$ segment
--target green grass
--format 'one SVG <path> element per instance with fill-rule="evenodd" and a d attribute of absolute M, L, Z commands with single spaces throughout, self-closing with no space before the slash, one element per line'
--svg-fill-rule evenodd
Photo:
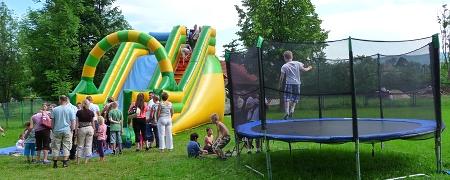
<path fill-rule="evenodd" d="M 266 174 L 266 161 L 264 153 L 256 154 L 242 154 L 239 162 L 237 157 L 230 158 L 226 161 L 220 161 L 213 157 L 209 157 L 202 159 L 191 159 L 187 158 L 185 146 L 188 140 L 188 135 L 193 132 L 197 132 L 203 137 L 206 126 L 175 135 L 175 148 L 173 152 L 167 153 L 161 153 L 154 151 L 137 153 L 131 150 L 126 151 L 122 156 L 107 156 L 107 162 L 98 162 L 97 158 L 87 165 L 72 165 L 66 169 L 53 169 L 49 166 L 25 164 L 23 157 L 0 156 L 1 179 L 26 179 L 37 178 L 41 179 L 48 178 L 52 179 L 63 178 L 74 179 L 80 177 L 84 179 L 103 179 L 111 177 L 121 179 L 262 179 L 260 176 L 244 167 L 244 165 L 249 165 Z M 293 152 L 290 156 L 287 143 L 270 141 L 272 166 L 274 179 L 354 179 L 355 175 L 354 144 L 350 143 L 335 145 L 330 145 L 310 143 L 293 143 Z M 375 157 L 371 156 L 372 144 L 361 144 L 361 170 L 363 179 L 382 179 L 420 173 L 428 174 L 434 179 L 450 179 L 450 176 L 435 174 L 434 139 L 420 141 L 408 141 L 400 140 L 385 142 L 382 150 L 379 144 L 375 144 Z M 419 104 L 416 108 L 403 108 L 399 105 L 386 108 L 385 112 L 386 116 L 413 117 L 429 117 L 431 108 Z M 0 137 L 0 147 L 13 146 L 22 128 L 9 128 L 6 137 Z M 450 153 L 447 153 L 450 142 L 450 137 L 445 130 L 443 136 L 443 156 L 444 168 L 450 168 Z M 329 107 L 324 112 L 324 116 L 335 117 L 349 117 L 350 111 L 337 108 Z M 449 125 L 450 107 L 450 97 L 443 97 L 443 118 Z M 377 115 L 378 109 L 370 105 L 366 107 L 358 109 L 361 117 Z M 317 117 L 317 111 L 312 110 L 295 115 L 301 117 Z M 274 110 L 268 115 L 273 118 L 279 118 L 283 114 Z M 234 146 L 234 140 L 225 148 L 231 150 Z M 230 121 L 227 117 L 225 121 L 230 127 Z M 18 127 L 19 123 L 12 127 Z"/>

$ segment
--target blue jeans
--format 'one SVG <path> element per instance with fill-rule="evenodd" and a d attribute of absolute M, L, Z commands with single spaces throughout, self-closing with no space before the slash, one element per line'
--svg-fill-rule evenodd
<path fill-rule="evenodd" d="M 36 146 L 36 144 L 34 143 L 25 143 L 24 152 L 24 156 L 35 156 Z"/>

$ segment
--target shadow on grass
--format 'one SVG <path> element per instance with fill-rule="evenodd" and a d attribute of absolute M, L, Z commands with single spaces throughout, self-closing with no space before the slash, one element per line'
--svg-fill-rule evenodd
<path fill-rule="evenodd" d="M 307 149 L 293 150 L 291 156 L 288 150 L 278 151 L 271 152 L 272 170 L 274 179 L 356 179 L 356 169 L 355 156 L 354 152 L 346 150 L 324 148 L 320 149 L 315 148 L 313 149 Z M 373 158 L 370 152 L 361 152 L 360 156 L 361 162 L 361 171 L 363 179 L 383 179 L 421 173 L 426 173 L 416 171 L 426 171 L 429 169 L 420 167 L 420 163 L 417 162 L 417 159 L 410 155 L 396 152 L 382 153 L 375 154 Z M 253 154 L 249 155 L 245 154 L 241 156 L 241 165 L 248 165 L 267 175 L 265 153 L 259 154 Z"/>

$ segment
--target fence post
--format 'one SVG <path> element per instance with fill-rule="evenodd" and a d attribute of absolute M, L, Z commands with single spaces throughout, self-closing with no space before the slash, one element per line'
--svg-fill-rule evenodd
<path fill-rule="evenodd" d="M 3 104 L 7 106 L 4 107 L 5 110 L 5 113 L 6 127 L 9 128 L 9 102 L 7 102 Z"/>
<path fill-rule="evenodd" d="M 21 116 L 21 121 L 23 125 L 24 123 L 24 113 L 23 100 L 20 102 Z"/>
<path fill-rule="evenodd" d="M 33 103 L 34 99 L 32 98 L 30 98 L 30 115 L 29 113 L 30 117 L 32 115 L 34 111 L 33 110 Z"/>

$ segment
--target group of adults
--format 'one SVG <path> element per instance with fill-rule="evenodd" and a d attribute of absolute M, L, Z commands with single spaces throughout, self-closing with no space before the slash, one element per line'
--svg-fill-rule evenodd
<path fill-rule="evenodd" d="M 149 92 L 149 100 L 147 104 L 145 101 L 145 96 L 142 92 L 137 95 L 136 101 L 132 103 L 130 107 L 128 112 L 129 114 L 128 119 L 132 121 L 128 123 L 133 127 L 135 136 L 136 152 L 144 149 L 149 150 L 152 146 L 152 142 L 155 142 L 156 147 L 162 152 L 166 150 L 170 151 L 173 149 L 172 126 L 172 116 L 174 112 L 171 101 L 168 101 L 169 96 L 165 91 L 161 95 L 161 102 L 159 97 L 152 92 Z"/>
<path fill-rule="evenodd" d="M 54 107 L 44 104 L 38 113 L 34 114 L 31 118 L 30 123 L 35 132 L 37 157 L 36 158 L 36 162 L 47 164 L 52 163 L 48 159 L 48 155 L 50 150 L 53 157 L 53 167 L 58 168 L 57 164 L 58 160 L 62 161 L 63 167 L 67 167 L 70 154 L 74 143 L 79 145 L 76 152 L 80 158 L 83 153 L 86 157 L 90 157 L 92 153 L 92 149 L 88 144 L 92 144 L 95 126 L 94 121 L 99 116 L 99 107 L 92 103 L 92 97 L 87 97 L 87 99 L 81 103 L 79 107 L 72 105 L 69 101 L 68 97 L 63 95 L 59 97 L 59 106 Z M 48 121 L 51 120 L 51 126 L 46 125 L 45 121 Z M 41 153 L 43 157 L 41 161 Z M 82 141 L 88 143 L 81 143 Z"/>
<path fill-rule="evenodd" d="M 50 107 L 46 104 L 43 105 L 39 112 L 33 115 L 30 121 L 31 127 L 34 131 L 36 140 L 36 152 L 37 150 L 36 162 L 47 164 L 51 163 L 48 156 L 50 150 L 53 158 L 53 167 L 58 168 L 58 161 L 62 161 L 62 167 L 67 167 L 69 159 L 77 159 L 77 164 L 83 157 L 86 164 L 93 153 L 93 149 L 100 146 L 112 149 L 114 155 L 117 151 L 121 155 L 122 146 L 121 135 L 123 131 L 123 125 L 124 119 L 122 113 L 118 108 L 118 103 L 112 98 L 108 98 L 107 103 L 101 112 L 99 106 L 93 103 L 93 99 L 90 95 L 83 101 L 75 106 L 70 103 L 68 97 L 63 95 L 59 97 L 59 106 L 54 107 Z M 131 104 L 128 119 L 129 126 L 132 125 L 136 138 L 136 151 L 141 151 L 144 147 L 148 150 L 153 142 L 162 152 L 166 149 L 170 151 L 173 149 L 172 126 L 172 118 L 173 112 L 172 103 L 168 101 L 168 94 L 164 92 L 161 95 L 162 102 L 159 101 L 159 96 L 154 95 L 151 91 L 149 103 L 145 102 L 145 97 L 143 93 L 138 94 L 136 101 Z M 107 141 L 106 145 L 96 143 L 95 137 L 100 123 L 106 122 L 107 127 Z M 51 127 L 44 122 L 48 120 L 51 120 Z"/>

